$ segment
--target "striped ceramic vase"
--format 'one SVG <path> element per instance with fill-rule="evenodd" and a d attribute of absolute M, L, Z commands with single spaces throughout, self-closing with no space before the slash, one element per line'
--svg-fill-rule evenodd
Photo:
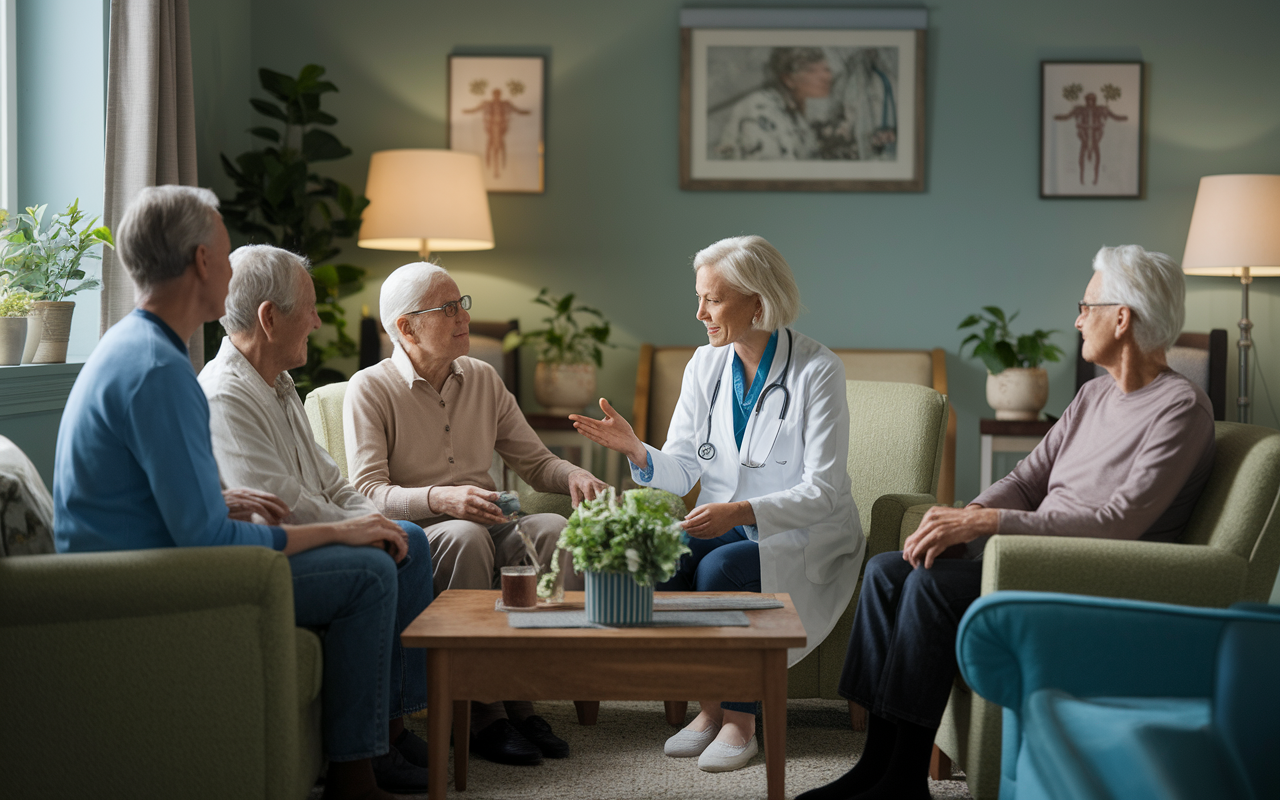
<path fill-rule="evenodd" d="M 653 618 L 654 586 L 639 586 L 628 573 L 600 572 L 587 571 L 585 575 L 586 615 L 590 623 L 619 626 L 651 623 Z"/>

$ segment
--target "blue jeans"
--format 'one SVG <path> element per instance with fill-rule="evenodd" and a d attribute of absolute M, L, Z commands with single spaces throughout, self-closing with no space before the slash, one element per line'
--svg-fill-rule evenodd
<path fill-rule="evenodd" d="M 837 689 L 840 695 L 862 705 L 877 716 L 932 728 L 938 728 L 958 670 L 956 655 L 956 635 L 962 615 L 981 592 L 982 560 L 936 559 L 932 568 L 914 568 L 902 558 L 901 550 L 879 554 L 867 562 L 843 670 Z"/>
<path fill-rule="evenodd" d="M 655 587 L 659 591 L 761 591 L 761 575 L 758 543 L 747 538 L 740 526 L 714 539 L 685 538 L 691 552 L 682 556 L 676 574 L 669 580 Z M 722 702 L 720 708 L 752 714 L 756 712 L 756 702 Z"/>
<path fill-rule="evenodd" d="M 409 538 L 409 556 L 398 565 L 380 548 L 330 545 L 291 555 L 296 625 L 320 630 L 323 638 L 322 735 L 325 754 L 331 761 L 351 761 L 385 754 L 389 750 L 388 721 L 426 707 L 425 649 L 404 650 L 399 635 L 433 599 L 430 547 L 422 530 L 411 522 L 398 522 Z"/>

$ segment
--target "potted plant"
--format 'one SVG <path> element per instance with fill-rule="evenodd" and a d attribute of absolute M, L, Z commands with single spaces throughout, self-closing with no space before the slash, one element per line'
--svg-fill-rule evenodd
<path fill-rule="evenodd" d="M 248 102 L 272 124 L 250 128 L 249 133 L 264 143 L 262 147 L 242 153 L 233 160 L 221 155 L 223 169 L 236 185 L 235 197 L 221 199 L 221 210 L 228 227 L 239 232 L 249 244 L 270 244 L 306 257 L 313 266 L 311 273 L 317 297 L 317 312 L 323 324 L 333 326 L 335 337 L 322 345 L 319 331 L 308 339 L 306 365 L 290 372 L 300 396 L 322 385 L 345 380 L 348 376 L 327 364 L 332 358 L 356 356 L 358 344 L 346 331 L 346 317 L 339 300 L 363 289 L 365 270 L 355 265 L 327 263 L 342 251 L 335 241 L 356 235 L 368 200 L 337 180 L 315 173 L 313 163 L 344 158 L 353 151 L 326 129 L 338 120 L 320 108 L 323 94 L 339 91 L 333 83 L 323 80 L 325 68 L 312 64 L 304 66 L 296 77 L 268 69 L 259 69 L 260 83 L 272 100 L 253 98 Z M 224 333 L 216 322 L 205 327 L 205 349 L 210 358 L 215 352 Z"/>
<path fill-rule="evenodd" d="M 589 622 L 619 626 L 652 622 L 654 585 L 669 579 L 675 573 L 680 557 L 690 551 L 683 541 L 679 521 L 684 515 L 683 501 L 671 493 L 647 488 L 626 491 L 619 497 L 611 487 L 606 495 L 580 503 L 562 533 L 556 549 L 571 552 L 575 569 L 586 574 L 586 612 Z M 541 580 L 538 593 L 545 598 L 551 595 L 556 584 L 560 560 L 553 558 L 552 568 Z"/>
<path fill-rule="evenodd" d="M 574 293 L 556 297 L 544 287 L 533 302 L 552 309 L 552 315 L 544 318 L 547 327 L 522 334 L 516 330 L 509 333 L 503 343 L 504 353 L 524 344 L 535 344 L 538 361 L 535 372 L 535 397 L 548 414 L 565 415 L 581 412 L 596 396 L 596 369 L 602 365 L 602 347 L 613 345 L 608 342 L 611 331 L 610 324 L 598 310 L 584 305 L 574 305 Z M 574 317 L 575 313 L 587 314 L 599 321 L 582 326 Z"/>
<path fill-rule="evenodd" d="M 981 333 L 973 332 L 961 343 L 961 354 L 965 345 L 974 344 L 971 356 L 981 359 L 988 369 L 987 400 L 1000 420 L 1035 420 L 1047 401 L 1048 393 L 1047 373 L 1040 365 L 1045 361 L 1058 362 L 1064 351 L 1047 341 L 1056 331 L 1038 330 L 1014 338 L 1009 327 L 1019 312 L 1007 316 L 999 307 L 985 306 L 982 313 L 970 315 L 958 326 L 960 330 L 985 324 Z"/>
<path fill-rule="evenodd" d="M 101 259 L 98 245 L 115 246 L 108 227 L 96 225 L 98 217 L 84 223 L 86 214 L 78 208 L 78 198 L 64 211 L 54 215 L 46 226 L 42 221 L 48 205 L 30 207 L 22 214 L 0 217 L 4 232 L 0 236 L 0 271 L 9 275 L 9 283 L 37 296 L 30 312 L 40 317 L 43 325 L 41 337 L 33 359 L 34 363 L 64 363 L 75 303 L 66 299 L 81 291 L 99 287 L 98 279 L 87 277 L 81 263 L 84 258 Z"/>
<path fill-rule="evenodd" d="M 21 363 L 27 338 L 29 334 L 29 315 L 34 296 L 24 290 L 8 285 L 10 276 L 0 273 L 0 366 L 16 365 Z"/>

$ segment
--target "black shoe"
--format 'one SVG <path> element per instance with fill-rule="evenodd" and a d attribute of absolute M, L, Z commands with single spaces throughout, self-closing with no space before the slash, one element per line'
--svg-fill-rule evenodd
<path fill-rule="evenodd" d="M 425 767 L 417 766 L 406 760 L 393 745 L 385 755 L 373 757 L 371 763 L 378 789 L 395 794 L 421 794 L 429 791 L 428 771 Z"/>
<path fill-rule="evenodd" d="M 569 756 L 569 747 L 568 743 L 556 736 L 545 719 L 536 715 L 532 715 L 521 721 L 512 720 L 512 724 L 521 735 L 536 747 L 547 758 L 565 758 Z"/>
<path fill-rule="evenodd" d="M 427 743 L 411 731 L 405 728 L 392 745 L 408 763 L 425 769 L 429 763 L 429 753 Z"/>
<path fill-rule="evenodd" d="M 470 748 L 471 752 L 485 759 L 496 763 L 523 766 L 539 765 L 543 758 L 538 748 L 518 732 L 509 719 L 498 719 L 478 733 L 472 733 L 470 739 Z"/>

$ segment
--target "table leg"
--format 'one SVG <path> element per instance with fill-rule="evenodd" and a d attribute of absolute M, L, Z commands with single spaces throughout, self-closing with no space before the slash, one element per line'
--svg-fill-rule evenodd
<path fill-rule="evenodd" d="M 467 789 L 467 769 L 469 754 L 470 700 L 454 700 L 453 705 L 454 771 L 455 790 L 462 792 Z"/>
<path fill-rule="evenodd" d="M 985 491 L 993 483 L 993 439 L 991 435 L 984 434 L 980 436 L 981 444 L 980 487 L 980 491 Z"/>
<path fill-rule="evenodd" d="M 448 776 L 449 740 L 452 705 L 449 695 L 449 654 L 447 650 L 432 648 L 427 650 L 428 702 L 428 728 L 429 800 L 446 800 Z"/>
<path fill-rule="evenodd" d="M 684 727 L 688 709 L 688 701 L 675 701 L 669 700 L 664 703 L 665 709 L 666 720 L 671 726 L 680 728 Z"/>
<path fill-rule="evenodd" d="M 585 726 L 592 726 L 597 724 L 599 708 L 599 701 L 574 701 L 576 711 L 579 724 Z"/>
<path fill-rule="evenodd" d="M 765 650 L 763 654 L 764 679 L 763 718 L 767 791 L 768 800 L 785 800 L 785 778 L 786 696 L 787 686 L 786 649 Z"/>

